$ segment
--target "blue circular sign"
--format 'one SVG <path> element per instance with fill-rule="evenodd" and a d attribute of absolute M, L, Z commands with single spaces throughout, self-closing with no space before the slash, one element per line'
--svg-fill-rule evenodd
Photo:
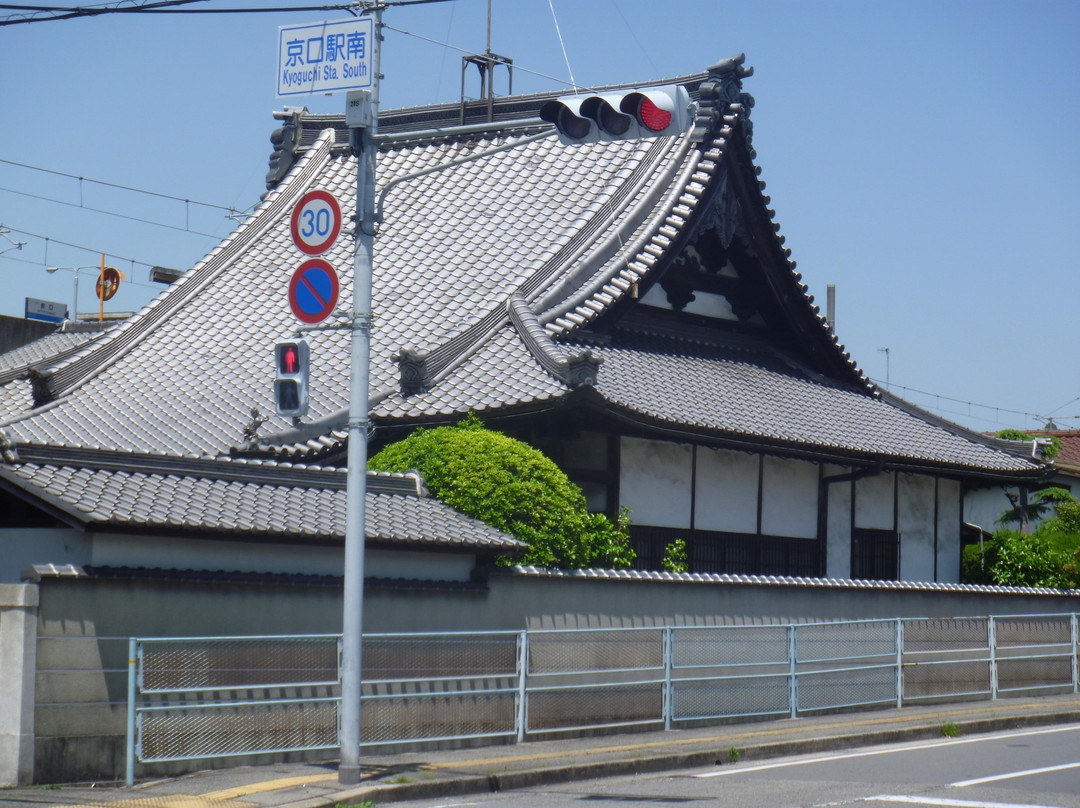
<path fill-rule="evenodd" d="M 293 314 L 304 323 L 311 324 L 322 322 L 331 314 L 337 305 L 339 290 L 338 276 L 332 266 L 323 259 L 315 258 L 306 261 L 295 271 L 290 282 L 288 297 Z"/>

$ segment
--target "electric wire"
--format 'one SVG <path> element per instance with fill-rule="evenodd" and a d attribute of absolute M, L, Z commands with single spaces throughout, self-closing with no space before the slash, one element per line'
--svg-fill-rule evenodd
<path fill-rule="evenodd" d="M 2 10 L 29 12 L 20 17 L 14 14 L 0 20 L 0 26 L 60 20 L 119 13 L 124 14 L 142 13 L 149 14 L 233 14 L 328 11 L 336 10 L 356 12 L 357 3 L 322 5 L 255 7 L 249 8 L 212 8 L 184 9 L 173 7 L 207 0 L 163 0 L 135 6 L 81 6 L 59 7 L 0 4 Z M 407 6 L 446 2 L 454 2 L 454 0 L 385 0 L 378 5 L 385 6 Z M 50 16 L 33 16 L 47 13 Z"/>
<path fill-rule="evenodd" d="M 570 85 L 577 91 L 578 86 L 574 78 L 559 24 L 553 4 L 553 0 L 548 0 L 548 4 L 555 24 L 556 31 L 570 78 Z"/>
<path fill-rule="evenodd" d="M 55 244 L 97 255 L 102 255 L 135 265 L 145 266 L 151 268 L 158 264 L 115 254 L 107 251 L 84 246 L 19 229 L 6 224 L 0 223 L 0 228 L 29 237 L 41 240 L 49 244 Z M 24 263 L 38 264 L 36 262 L 4 255 L 0 256 L 0 260 L 12 260 Z"/>
<path fill-rule="evenodd" d="M 383 22 L 383 28 L 433 44 L 448 48 L 470 56 L 483 57 L 484 55 L 476 52 L 396 27 Z M 514 70 L 522 72 L 572 87 L 576 86 L 564 79 L 523 67 L 515 63 Z M 584 90 L 591 89 L 578 87 L 575 89 Z"/>
<path fill-rule="evenodd" d="M 112 188 L 200 206 L 222 210 L 232 214 L 241 213 L 236 208 L 193 200 L 176 196 L 90 178 L 31 165 L 6 159 L 0 158 L 0 163 L 49 174 L 77 180 L 81 183 L 85 182 Z"/>
<path fill-rule="evenodd" d="M 888 384 L 879 379 L 870 378 L 870 381 L 888 388 L 897 388 L 903 391 L 933 398 L 939 402 L 935 409 L 941 412 L 972 418 L 990 423 L 1001 423 L 1000 418 L 1001 414 L 1022 416 L 1032 420 L 1046 420 L 1050 417 L 1046 414 L 1036 413 L 977 403 L 967 400 L 948 396 L 894 383 Z M 945 401 L 965 405 L 969 408 L 968 412 L 947 409 L 940 406 L 940 401 Z M 996 417 L 992 418 L 978 415 L 969 411 L 971 407 L 994 412 Z M 1080 416 L 1058 416 L 1059 419 L 1071 420 L 1080 417 Z M 1067 406 L 1080 398 L 1068 402 L 1062 406 Z"/>
<path fill-rule="evenodd" d="M 90 206 L 80 203 L 75 203 L 0 186 L 0 192 L 5 192 L 43 201 L 107 215 L 130 221 L 173 230 L 212 239 L 220 239 L 222 235 L 207 233 L 192 229 L 188 226 L 182 227 L 120 213 Z"/>

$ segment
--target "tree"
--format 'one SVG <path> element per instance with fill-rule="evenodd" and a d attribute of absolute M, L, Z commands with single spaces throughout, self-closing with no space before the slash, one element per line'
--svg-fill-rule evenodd
<path fill-rule="evenodd" d="M 990 583 L 1004 585 L 1062 588 L 1080 587 L 1080 503 L 1066 489 L 1050 488 L 1036 493 L 1034 507 L 1043 515 L 1053 510 L 1053 515 L 1044 519 L 1032 534 L 1005 529 L 995 532 L 993 539 L 981 547 L 975 544 L 965 548 L 962 568 L 964 581 L 968 583 Z M 1007 524 L 1021 520 L 1016 507 L 999 517 L 998 524 Z"/>
<path fill-rule="evenodd" d="M 625 514 L 614 523 L 603 515 L 588 512 L 583 492 L 546 456 L 524 443 L 484 427 L 478 418 L 471 414 L 456 426 L 417 429 L 408 437 L 383 449 L 368 462 L 370 470 L 394 472 L 419 471 L 432 495 L 449 506 L 529 544 L 511 561 L 504 562 L 568 569 L 593 567 L 628 568 L 636 557 L 629 543 L 628 521 Z"/>

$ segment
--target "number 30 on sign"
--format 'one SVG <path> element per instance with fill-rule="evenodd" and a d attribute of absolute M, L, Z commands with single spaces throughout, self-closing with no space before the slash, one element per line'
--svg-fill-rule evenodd
<path fill-rule="evenodd" d="M 342 221 L 340 206 L 332 195 L 325 191 L 317 190 L 306 193 L 295 206 L 291 218 L 291 234 L 296 247 L 302 252 L 308 255 L 318 255 L 328 250 L 333 244 L 340 232 Z"/>

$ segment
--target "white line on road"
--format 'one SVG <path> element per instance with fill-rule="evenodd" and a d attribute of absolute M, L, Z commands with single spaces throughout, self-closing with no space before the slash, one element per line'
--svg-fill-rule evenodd
<path fill-rule="evenodd" d="M 722 770 L 691 775 L 697 778 L 706 778 L 727 776 L 773 769 L 896 753 L 949 746 L 984 742 L 1036 735 L 1066 732 L 1080 732 L 1080 726 L 1069 726 L 1050 729 L 1029 730 L 952 740 L 948 740 L 869 751 L 839 754 L 794 761 L 782 762 L 752 766 L 726 768 Z"/>
<path fill-rule="evenodd" d="M 1076 768 L 1080 767 L 1080 761 L 1075 763 L 1063 764 L 990 776 L 951 783 L 951 787 L 964 787 L 1039 774 Z"/>
<path fill-rule="evenodd" d="M 862 798 L 862 802 L 888 802 L 928 806 L 942 806 L 948 808 L 1057 808 L 1054 806 L 1043 806 L 1028 804 L 1002 803 L 996 802 L 957 800 L 903 795 L 878 795 L 870 797 Z"/>

